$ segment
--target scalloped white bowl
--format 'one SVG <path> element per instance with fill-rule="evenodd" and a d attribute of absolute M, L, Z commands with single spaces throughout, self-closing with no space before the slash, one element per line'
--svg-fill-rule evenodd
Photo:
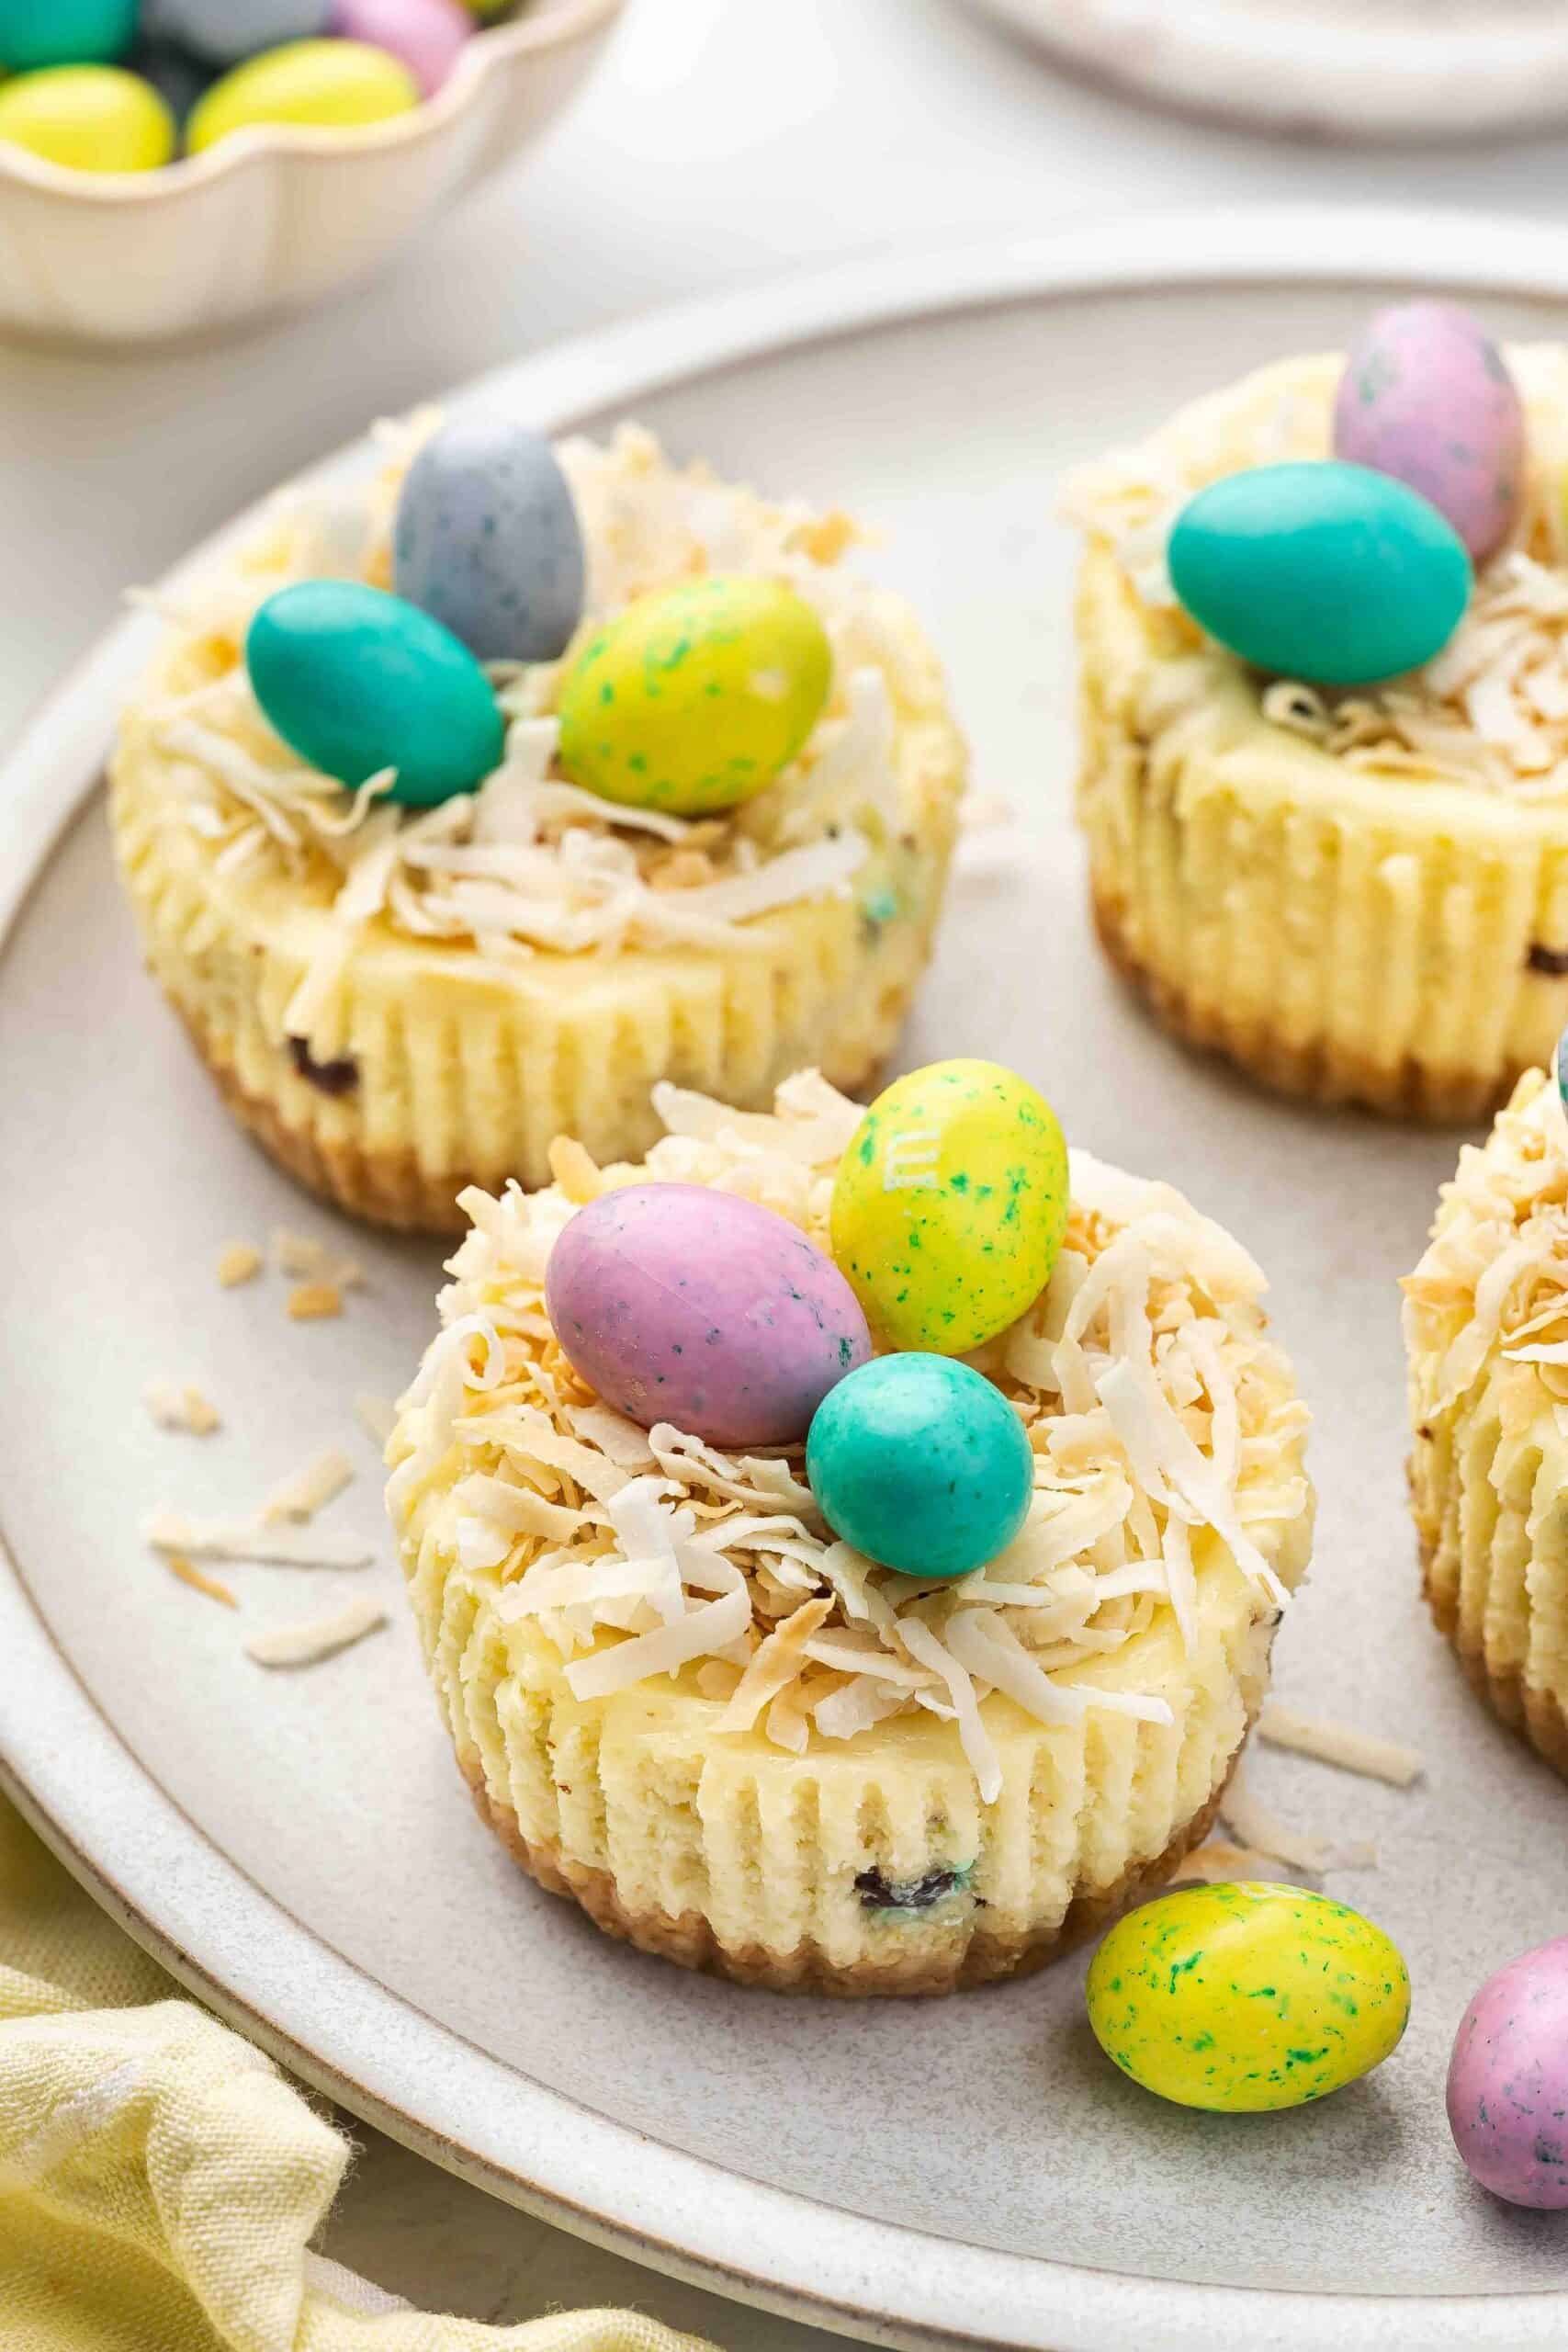
<path fill-rule="evenodd" d="M 522 19 L 475 34 L 442 90 L 413 112 L 352 131 L 259 128 L 152 174 L 103 176 L 63 170 L 14 147 L 0 146 L 0 334 L 82 345 L 129 345 L 220 330 L 314 301 L 377 266 L 445 204 L 524 152 L 568 102 L 605 41 L 625 0 L 538 0 Z"/>

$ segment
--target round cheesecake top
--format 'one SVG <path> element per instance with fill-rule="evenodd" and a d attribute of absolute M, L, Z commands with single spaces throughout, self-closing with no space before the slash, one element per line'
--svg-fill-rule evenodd
<path fill-rule="evenodd" d="M 1073 1152 L 1065 1237 L 1047 1284 L 1004 1329 L 951 1367 L 990 1383 L 1028 1441 L 1023 1521 L 1000 1553 L 964 1575 L 899 1573 L 835 1535 L 808 1476 L 805 1443 L 720 1446 L 663 1419 L 646 1427 L 610 1407 L 581 1375 L 581 1333 L 555 1330 L 546 1300 L 581 1296 L 575 1269 L 551 1285 L 551 1255 L 576 1216 L 626 1191 L 644 1221 L 649 1193 L 675 1187 L 682 1220 L 694 1187 L 754 1203 L 829 1257 L 834 1182 L 864 1114 L 813 1072 L 785 1080 L 772 1115 L 740 1114 L 666 1083 L 653 1096 L 668 1132 L 640 1165 L 599 1169 L 579 1144 L 557 1144 L 548 1190 L 462 1196 L 473 1227 L 452 1261 L 438 1333 L 406 1398 L 389 1450 L 389 1507 L 404 1534 L 484 1590 L 500 1638 L 547 1642 L 578 1699 L 610 1702 L 655 1680 L 711 1708 L 714 1730 L 799 1753 L 891 1724 L 953 1724 L 987 1804 L 1000 1792 L 993 1704 L 1049 1725 L 1100 1707 L 1169 1724 L 1210 1645 L 1273 1618 L 1304 1566 L 1313 1502 L 1302 1464 L 1306 1419 L 1287 1360 L 1265 1332 L 1262 1274 L 1243 1248 L 1178 1193 Z M 844 1389 L 901 1358 L 880 1342 L 875 1363 L 845 1377 Z"/>

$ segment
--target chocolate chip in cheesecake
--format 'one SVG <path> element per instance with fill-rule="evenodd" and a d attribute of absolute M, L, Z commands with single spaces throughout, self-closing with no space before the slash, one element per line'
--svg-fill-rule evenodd
<path fill-rule="evenodd" d="M 305 1038 L 290 1035 L 287 1041 L 293 1064 L 299 1076 L 325 1095 L 338 1097 L 354 1091 L 358 1084 L 359 1075 L 357 1064 L 351 1057 L 344 1056 L 319 1061 L 313 1057 Z"/>
<path fill-rule="evenodd" d="M 874 1911 L 891 1910 L 920 1911 L 933 1906 L 950 1894 L 966 1887 L 973 1865 L 957 1868 L 939 1868 L 913 1880 L 890 1883 L 879 1870 L 873 1869 L 857 1873 L 853 1885 L 863 1908 Z"/>
<path fill-rule="evenodd" d="M 1568 948 L 1553 948 L 1538 942 L 1530 945 L 1527 959 L 1527 967 L 1533 972 L 1554 977 L 1568 976 Z"/>

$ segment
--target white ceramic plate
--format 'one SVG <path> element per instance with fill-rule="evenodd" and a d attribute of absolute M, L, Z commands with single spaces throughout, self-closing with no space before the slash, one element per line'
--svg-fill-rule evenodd
<path fill-rule="evenodd" d="M 1279 1680 L 1292 1701 L 1419 1745 L 1429 1779 L 1406 1795 L 1272 1754 L 1252 1767 L 1265 1796 L 1297 1824 L 1379 1841 L 1382 1867 L 1329 1883 L 1383 1920 L 1410 1954 L 1416 2004 L 1408 2041 L 1382 2073 L 1317 2109 L 1237 2120 L 1190 2116 L 1148 2100 L 1101 2062 L 1082 2024 L 1079 1967 L 934 2006 L 786 2001 L 693 1977 L 612 1944 L 520 1876 L 469 1813 L 424 1687 L 350 1396 L 400 1385 L 429 1333 L 437 1251 L 342 1232 L 372 1272 L 342 1323 L 288 1325 L 278 1281 L 220 1293 L 213 1261 L 230 1237 L 334 1228 L 232 1129 L 141 976 L 111 876 L 95 782 L 117 699 L 148 648 L 150 624 L 128 621 L 34 721 L 2 776 L 0 1171 L 8 1340 L 0 1372 L 0 1512 L 15 1565 L 0 1570 L 0 1748 L 6 1781 L 75 1871 L 183 1979 L 310 2081 L 471 2179 L 651 2263 L 881 2342 L 1075 2346 L 1560 2346 L 1568 2335 L 1568 2221 L 1511 2212 L 1472 2188 L 1447 2143 L 1440 2089 L 1449 2041 L 1468 1994 L 1494 1964 L 1564 1927 L 1568 1793 L 1472 1704 L 1419 1610 L 1406 1515 L 1395 1276 L 1413 1262 L 1454 1140 L 1281 1107 L 1165 1043 L 1110 980 L 1087 934 L 1080 855 L 1070 824 L 1069 539 L 1051 515 L 1057 469 L 1258 359 L 1344 336 L 1371 301 L 1418 285 L 1477 288 L 1505 330 L 1568 332 L 1568 266 L 1555 231 L 1339 213 L 1176 220 L 850 269 L 632 326 L 510 370 L 486 387 L 538 423 L 594 422 L 635 407 L 675 445 L 785 491 L 848 499 L 887 535 L 882 567 L 919 598 L 949 660 L 985 787 L 1015 797 L 1025 839 L 975 842 L 906 1055 L 981 1051 L 1015 1062 L 1049 1089 L 1077 1139 L 1186 1187 L 1258 1250 L 1316 1417 L 1322 1529 L 1313 1585 L 1281 1632 Z M 331 1438 L 361 1447 L 362 1478 L 333 1516 L 375 1540 L 394 1626 L 336 1661 L 292 1678 L 264 1675 L 243 1657 L 235 1618 L 175 1584 L 140 1547 L 136 1516 L 156 1499 L 238 1510 Z M 231 1572 L 249 1626 L 312 1613 L 353 1579 L 250 1567 Z M 152 1375 L 201 1379 L 231 1417 L 209 1442 L 154 1433 L 137 1400 Z"/>
<path fill-rule="evenodd" d="M 1077 69 L 1156 103 L 1321 140 L 1429 139 L 1541 128 L 1568 113 L 1568 19 L 1555 0 L 964 0 Z"/>

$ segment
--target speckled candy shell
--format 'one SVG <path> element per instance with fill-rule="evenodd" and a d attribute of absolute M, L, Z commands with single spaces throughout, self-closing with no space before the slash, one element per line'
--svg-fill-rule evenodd
<path fill-rule="evenodd" d="M 1068 1162 L 1061 1129 L 1043 1097 L 1013 1072 L 984 1059 L 953 1059 L 911 1072 L 877 1097 L 847 1149 L 835 1184 L 831 1221 L 833 1250 L 881 1337 L 893 1347 L 953 1355 L 966 1353 L 1016 1320 L 1048 1280 L 1065 1231 L 1068 1206 Z"/>
<path fill-rule="evenodd" d="M 1524 1954 L 1490 1977 L 1470 2002 L 1456 2037 L 1447 2084 L 1447 2114 L 1457 2148 L 1468 2169 L 1483 2187 L 1509 2203 L 1541 2210 L 1568 2210 L 1568 1937 L 1562 1937 Z"/>
<path fill-rule="evenodd" d="M 1478 563 L 1495 552 L 1514 525 L 1522 494 L 1526 439 L 1523 404 L 1500 351 L 1471 313 L 1455 304 L 1419 300 L 1380 311 L 1369 323 L 1348 356 L 1335 403 L 1333 432 L 1336 456 L 1396 478 L 1424 496 L 1447 517 Z"/>
<path fill-rule="evenodd" d="M 1306 2105 L 1342 2088 L 1382 2063 L 1398 2044 L 1408 2018 L 1410 1988 L 1404 1960 L 1387 1935 L 1359 1913 L 1320 1894 L 1288 1884 L 1237 1883 L 1179 1891 L 1125 1917 L 1107 1936 L 1090 1965 L 1086 1988 L 1090 2024 L 1106 2054 L 1141 2086 L 1182 2106 L 1229 2113 L 1258 2113 Z"/>
<path fill-rule="evenodd" d="M 547 1309 L 560 1343 L 576 1369 L 611 1405 L 646 1427 L 664 1420 L 718 1445 L 775 1445 L 799 1441 L 826 1393 L 872 1352 L 865 1319 L 848 1283 L 827 1256 L 785 1218 L 746 1199 L 696 1185 L 657 1182 L 612 1190 L 579 1212 L 556 1240 L 547 1268 Z"/>
<path fill-rule="evenodd" d="M 482 411 L 450 418 L 423 444 L 410 467 L 400 496 L 394 535 L 395 585 L 399 594 L 442 622 L 480 660 L 553 661 L 565 650 L 581 613 L 585 576 L 584 547 L 571 492 L 547 440 L 500 413 Z"/>

